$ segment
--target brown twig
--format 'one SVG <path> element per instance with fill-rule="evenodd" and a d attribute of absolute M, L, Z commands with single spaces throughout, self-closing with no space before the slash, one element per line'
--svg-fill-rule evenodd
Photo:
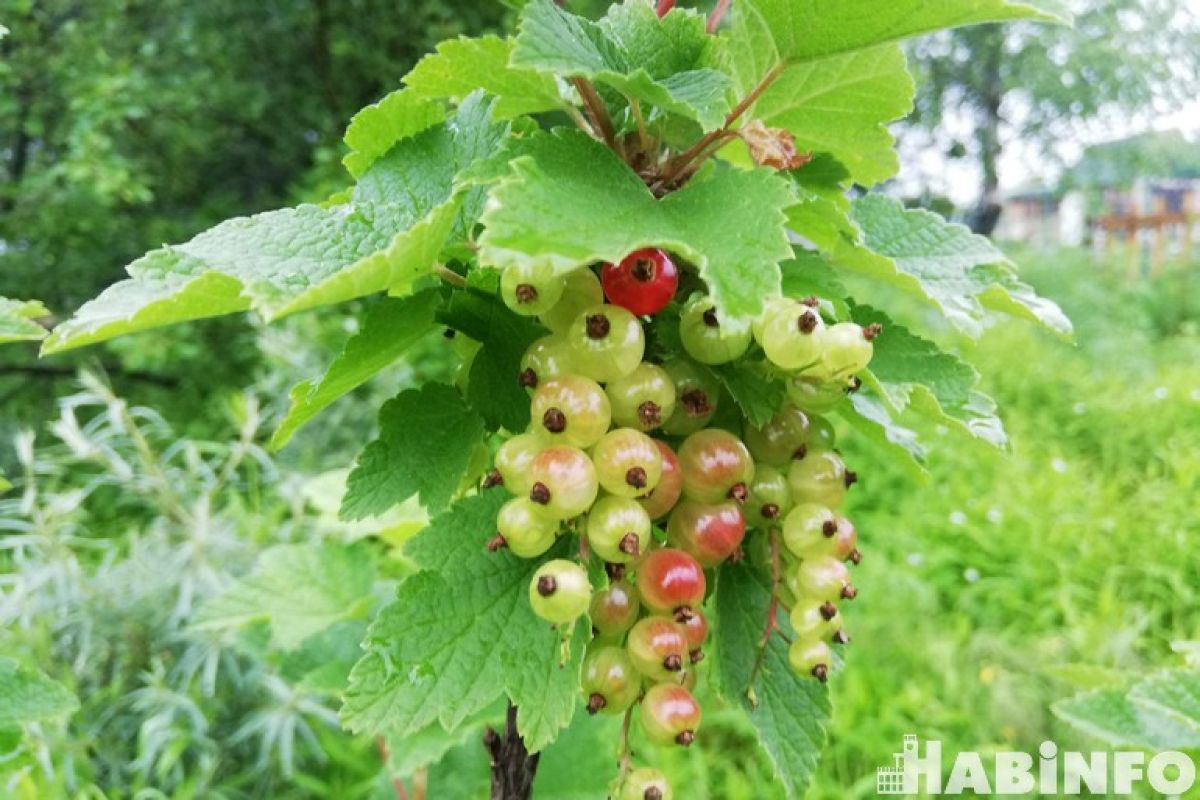
<path fill-rule="evenodd" d="M 706 25 L 706 31 L 710 34 L 715 32 L 728 9 L 732 0 L 719 0 L 709 16 Z"/>
<path fill-rule="evenodd" d="M 705 135 L 691 147 L 672 160 L 667 166 L 662 176 L 662 182 L 667 185 L 695 160 L 697 156 L 705 152 L 714 141 L 730 132 L 731 127 L 755 102 L 783 71 L 783 64 L 779 63 L 766 73 L 759 83 L 727 115 L 723 125 Z"/>
<path fill-rule="evenodd" d="M 777 629 L 777 615 L 779 599 L 779 588 L 781 572 L 781 562 L 779 542 L 779 532 L 777 528 L 772 528 L 769 532 L 771 563 L 771 596 L 767 611 L 767 619 L 762 636 L 759 643 L 757 656 L 749 679 L 746 691 L 752 705 L 757 706 L 757 700 L 754 687 L 758 673 L 762 666 L 771 636 Z"/>
<path fill-rule="evenodd" d="M 572 79 L 572 83 L 578 92 L 587 110 L 594 127 L 601 135 L 605 143 L 613 150 L 619 152 L 619 148 L 615 136 L 615 132 L 610 118 L 602 100 L 591 83 L 586 78 L 578 77 Z"/>
<path fill-rule="evenodd" d="M 540 754 L 528 752 L 516 728 L 517 708 L 510 702 L 507 710 L 506 721 L 503 736 L 490 727 L 485 732 L 483 742 L 491 757 L 491 800 L 529 800 Z"/>

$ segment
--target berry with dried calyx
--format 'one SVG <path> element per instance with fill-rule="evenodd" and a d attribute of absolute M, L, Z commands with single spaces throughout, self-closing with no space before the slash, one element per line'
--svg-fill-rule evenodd
<path fill-rule="evenodd" d="M 532 429 L 545 443 L 587 448 L 593 446 L 608 430 L 611 420 L 611 411 L 607 395 L 595 381 L 578 375 L 567 374 L 540 383 L 531 400 Z"/>
<path fill-rule="evenodd" d="M 662 456 L 654 440 L 645 434 L 630 428 L 618 428 L 606 434 L 595 446 L 592 453 L 599 481 L 606 491 L 617 496 L 632 498 L 642 496 L 650 492 L 657 486 L 662 474 L 663 462 Z"/>
<path fill-rule="evenodd" d="M 688 662 L 688 641 L 683 629 L 669 616 L 648 616 L 638 621 L 628 633 L 626 645 L 635 667 L 646 677 L 655 681 L 677 681 Z"/>
<path fill-rule="evenodd" d="M 645 348 L 644 332 L 638 319 L 626 309 L 610 304 L 601 304 L 584 309 L 568 329 L 567 337 L 573 352 L 578 371 L 594 380 L 603 383 L 628 375 L 642 362 Z"/>
<path fill-rule="evenodd" d="M 650 551 L 637 566 L 637 588 L 643 604 L 653 612 L 672 613 L 683 607 L 698 608 L 705 598 L 706 581 L 702 566 L 695 558 L 683 551 L 671 548 Z"/>
<path fill-rule="evenodd" d="M 683 493 L 686 498 L 705 503 L 718 503 L 731 499 L 741 502 L 745 500 L 755 473 L 755 465 L 745 444 L 734 434 L 714 427 L 691 434 L 681 445 L 678 453 L 683 476 Z"/>
<path fill-rule="evenodd" d="M 685 352 L 694 359 L 703 364 L 714 365 L 728 363 L 742 356 L 749 347 L 752 337 L 750 330 L 723 325 L 712 301 L 706 298 L 697 298 L 688 303 L 681 315 L 679 333 Z"/>
<path fill-rule="evenodd" d="M 658 314 L 673 298 L 678 284 L 678 270 L 669 255 L 661 249 L 643 249 L 630 254 L 617 264 L 607 263 L 601 268 L 601 282 L 606 296 L 610 303 L 620 306 L 639 316 Z"/>
<path fill-rule="evenodd" d="M 630 563 L 642 556 L 651 545 L 651 520 L 643 507 L 634 499 L 612 496 L 605 496 L 597 500 L 588 513 L 586 524 L 586 535 L 588 543 L 597 556 L 611 563 Z"/>
<path fill-rule="evenodd" d="M 603 294 L 599 280 L 591 269 L 582 266 L 563 277 L 564 286 L 561 296 L 552 308 L 540 314 L 539 318 L 544 325 L 556 334 L 565 334 L 583 310 L 603 302 Z"/>
<path fill-rule="evenodd" d="M 535 573 L 530 583 L 529 596 L 534 613 L 541 618 L 555 624 L 571 623 L 587 610 L 591 599 L 591 589 L 586 570 L 576 563 L 562 559 L 556 559 L 543 564 Z"/>
<path fill-rule="evenodd" d="M 664 362 L 663 368 L 675 383 L 676 409 L 662 427 L 665 432 L 672 435 L 687 435 L 705 427 L 715 414 L 720 394 L 720 386 L 709 372 L 702 370 L 686 359 L 674 359 Z"/>
<path fill-rule="evenodd" d="M 610 401 L 613 424 L 646 432 L 662 426 L 676 411 L 676 387 L 669 374 L 660 366 L 643 362 L 629 374 L 609 382 L 605 389 Z"/>
<path fill-rule="evenodd" d="M 497 516 L 497 531 L 504 541 L 504 546 L 516 555 L 523 558 L 534 558 L 546 552 L 555 542 L 559 525 L 558 520 L 546 514 L 544 508 L 526 497 L 517 497 L 510 500 L 502 506 Z"/>
<path fill-rule="evenodd" d="M 642 675 L 638 673 L 624 647 L 608 645 L 589 650 L 582 667 L 581 685 L 586 701 L 586 707 L 589 713 L 620 714 L 631 707 L 641 693 Z"/>
<path fill-rule="evenodd" d="M 640 703 L 642 727 L 648 739 L 659 744 L 675 743 L 684 746 L 691 745 L 701 721 L 701 708 L 689 690 L 682 686 L 664 683 L 649 688 Z"/>
<path fill-rule="evenodd" d="M 567 519 L 584 513 L 591 507 L 597 497 L 599 486 L 593 462 L 583 451 L 573 447 L 553 446 L 544 449 L 535 456 L 530 465 L 529 476 L 532 482 L 529 494 L 530 500 L 543 506 L 546 515 L 559 519 Z"/>
<path fill-rule="evenodd" d="M 553 307 L 559 300 L 564 290 L 565 284 L 563 278 L 555 274 L 553 268 L 548 265 L 531 266 L 519 265 L 505 269 L 502 274 L 500 284 L 501 295 L 506 305 L 517 314 L 531 316 L 543 313 Z"/>

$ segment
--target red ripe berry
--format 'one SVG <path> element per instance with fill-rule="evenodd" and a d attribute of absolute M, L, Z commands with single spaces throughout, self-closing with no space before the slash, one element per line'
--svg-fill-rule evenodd
<path fill-rule="evenodd" d="M 715 567 L 735 552 L 741 544 L 745 534 L 746 522 L 740 506 L 733 501 L 712 505 L 684 499 L 673 510 L 667 526 L 668 540 L 672 545 L 692 555 L 705 567 Z"/>
<path fill-rule="evenodd" d="M 641 717 L 642 725 L 648 739 L 659 744 L 677 743 L 686 747 L 694 741 L 695 732 L 701 722 L 701 710 L 698 703 L 687 689 L 681 686 L 665 683 L 654 686 L 647 690 L 641 704 Z"/>
<path fill-rule="evenodd" d="M 683 484 L 683 476 L 678 458 L 674 451 L 665 443 L 656 439 L 655 443 L 663 457 L 662 472 L 658 484 L 651 492 L 638 500 L 653 521 L 665 516 L 676 505 L 682 492 Z"/>
<path fill-rule="evenodd" d="M 621 306 L 636 315 L 652 315 L 663 309 L 673 299 L 678 283 L 678 270 L 668 254 L 662 250 L 651 248 L 632 252 L 618 264 L 606 263 L 601 270 L 601 282 L 605 295 L 611 304 Z"/>
<path fill-rule="evenodd" d="M 667 548 L 651 551 L 637 566 L 637 586 L 643 605 L 655 612 L 672 612 L 683 607 L 696 608 L 704 601 L 706 582 L 702 567 L 691 555 L 680 550 Z"/>

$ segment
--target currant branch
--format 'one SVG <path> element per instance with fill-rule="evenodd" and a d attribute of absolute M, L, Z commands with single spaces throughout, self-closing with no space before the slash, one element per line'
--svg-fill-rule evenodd
<path fill-rule="evenodd" d="M 731 4 L 731 0 L 719 0 L 707 19 L 706 29 L 709 34 L 714 33 L 719 26 L 721 21 Z"/>
<path fill-rule="evenodd" d="M 780 534 L 778 528 L 772 527 L 768 533 L 770 546 L 771 578 L 771 594 L 763 633 L 759 643 L 755 662 L 749 678 L 746 693 L 752 706 L 757 707 L 758 702 L 755 690 L 756 679 L 764 661 L 766 652 L 771 636 L 777 629 L 777 619 L 781 573 Z"/>
<path fill-rule="evenodd" d="M 675 0 L 658 0 L 656 11 L 659 17 L 663 17 L 675 7 Z"/>
<path fill-rule="evenodd" d="M 620 149 L 615 136 L 615 131 L 605 106 L 591 82 L 582 77 L 574 77 L 572 81 L 587 109 L 594 128 L 598 130 L 608 148 L 620 153 Z"/>
<path fill-rule="evenodd" d="M 783 70 L 783 64 L 776 64 L 748 94 L 730 111 L 721 127 L 710 132 L 700 139 L 691 147 L 672 160 L 664 170 L 661 179 L 664 184 L 669 184 L 675 179 L 716 141 L 731 132 L 732 125 L 741 117 L 779 76 Z"/>

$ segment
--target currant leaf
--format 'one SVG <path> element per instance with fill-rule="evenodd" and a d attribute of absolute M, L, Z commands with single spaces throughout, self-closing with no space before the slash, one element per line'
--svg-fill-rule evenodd
<path fill-rule="evenodd" d="M 441 104 L 431 102 L 417 92 L 398 90 L 392 92 L 376 103 L 366 106 L 353 116 L 344 136 L 344 142 L 350 151 L 343 157 L 343 164 L 353 177 L 358 178 L 373 164 L 399 141 L 413 136 L 444 121 L 446 112 Z"/>
<path fill-rule="evenodd" d="M 183 244 L 152 251 L 128 267 L 131 278 L 113 285 L 55 329 L 42 348 L 46 354 L 172 323 L 254 309 L 269 319 L 381 291 L 404 295 L 433 265 L 449 239 L 465 237 L 481 207 L 485 189 L 459 186 L 455 176 L 478 158 L 492 153 L 506 129 L 490 122 L 489 106 L 475 98 L 444 124 L 398 142 L 364 173 L 348 202 L 330 207 L 307 205 L 227 221 Z"/>
<path fill-rule="evenodd" d="M 297 647 L 306 639 L 342 621 L 362 616 L 373 604 L 374 566 L 366 547 L 327 544 L 279 545 L 264 551 L 252 571 L 224 592 L 202 605 L 192 623 L 198 629 L 220 629 L 240 627 L 252 622 L 265 621 L 270 623 L 272 641 L 284 650 Z"/>
<path fill-rule="evenodd" d="M 49 312 L 41 302 L 16 300 L 0 297 L 0 344 L 21 341 L 37 341 L 46 337 L 48 330 L 32 320 L 41 317 L 49 316 Z"/>
<path fill-rule="evenodd" d="M 926 210 L 906 210 L 898 200 L 878 195 L 868 195 L 854 202 L 851 217 L 862 233 L 862 245 L 844 239 L 830 252 L 835 265 L 900 288 L 939 309 L 962 331 L 977 338 L 982 332 L 985 307 L 1017 313 L 1064 336 L 1072 332 L 1069 320 L 1052 301 L 1041 298 L 1017 278 L 1012 264 L 989 240 Z"/>
<path fill-rule="evenodd" d="M 416 494 L 427 511 L 436 512 L 445 507 L 465 474 L 475 449 L 483 439 L 484 425 L 481 418 L 452 386 L 428 384 L 420 388 L 404 391 L 383 406 L 379 415 L 379 437 L 364 449 L 349 477 L 340 512 L 342 519 L 355 520 L 382 513 Z"/>
<path fill-rule="evenodd" d="M 531 343 L 546 333 L 530 318 L 517 315 L 507 308 L 497 295 L 498 279 L 495 272 L 488 270 L 485 278 L 477 278 L 478 271 L 472 274 L 473 286 L 466 291 L 454 293 L 446 309 L 438 315 L 439 320 L 482 344 L 482 348 L 471 363 L 468 375 L 467 397 L 473 407 L 479 411 L 491 430 L 525 431 L 530 421 L 529 397 L 518 381 L 522 356 Z"/>
<path fill-rule="evenodd" d="M 786 395 L 783 384 L 773 378 L 762 365 L 743 361 L 732 364 L 723 365 L 711 368 L 713 372 L 741 410 L 748 423 L 758 428 L 767 423 L 785 403 Z"/>
<path fill-rule="evenodd" d="M 899 170 L 899 160 L 894 148 L 895 140 L 886 125 L 905 116 L 911 111 L 915 86 L 907 71 L 904 53 L 897 44 L 885 45 L 797 64 L 787 68 L 757 101 L 752 114 L 766 125 L 784 128 L 794 136 L 797 150 L 828 154 L 844 165 L 856 183 L 869 186 L 892 177 Z M 801 167 L 797 174 L 803 174 L 808 167 Z"/>
<path fill-rule="evenodd" d="M 728 77 L 718 69 L 718 41 L 706 34 L 704 17 L 694 11 L 675 9 L 660 20 L 650 3 L 632 0 L 613 6 L 598 23 L 566 11 L 550 0 L 531 0 L 524 8 L 511 63 L 569 77 L 585 77 L 645 103 L 698 121 L 706 131 L 720 126 L 729 108 L 727 95 L 730 84 Z"/>
<path fill-rule="evenodd" d="M 1130 690 L 1104 689 L 1087 692 L 1053 704 L 1052 709 L 1056 716 L 1089 735 L 1118 747 L 1136 747 L 1154 750 L 1188 750 L 1200 747 L 1200 713 L 1195 699 L 1200 696 L 1200 676 L 1195 670 L 1166 670 L 1136 684 Z"/>
<path fill-rule="evenodd" d="M 812 296 L 832 302 L 842 316 L 848 315 L 846 299 L 849 293 L 836 270 L 826 257 L 817 252 L 797 249 L 794 258 L 781 264 L 782 280 L 782 292 L 785 297 L 803 299 Z"/>
<path fill-rule="evenodd" d="M 699 175 L 678 191 L 657 201 L 636 174 L 601 144 L 576 131 L 536 136 L 523 155 L 512 162 L 512 174 L 496 185 L 483 218 L 485 229 L 479 240 L 481 262 L 502 267 L 520 264 L 550 264 L 560 273 L 597 261 L 620 261 L 628 253 L 647 247 L 660 247 L 693 263 L 707 284 L 723 323 L 743 331 L 767 298 L 779 295 L 779 262 L 791 256 L 782 211 L 795 202 L 790 185 L 769 170 L 721 170 Z"/>
<path fill-rule="evenodd" d="M 886 404 L 866 391 L 861 391 L 851 395 L 848 403 L 840 404 L 837 409 L 839 414 L 855 432 L 875 447 L 883 449 L 894 462 L 902 466 L 919 483 L 927 483 L 929 474 L 924 465 L 929 450 L 920 442 L 917 433 L 899 422 Z"/>
<path fill-rule="evenodd" d="M 770 589 L 762 576 L 747 564 L 726 563 L 720 568 L 715 595 L 715 657 L 711 674 L 717 691 L 730 703 L 746 712 L 789 797 L 801 798 L 811 780 L 827 737 L 826 728 L 832 715 L 827 687 L 814 680 L 797 674 L 788 663 L 788 644 L 778 635 L 771 637 L 754 689 L 758 706 L 752 704 L 747 694 L 770 601 Z"/>
<path fill-rule="evenodd" d="M 734 75 L 740 89 L 749 90 L 772 70 L 793 64 L 810 62 L 857 51 L 942 29 L 983 23 L 1026 19 L 1049 22 L 1070 22 L 1070 15 L 1057 0 L 900 0 L 883 4 L 870 0 L 745 0 L 734 5 L 729 47 Z"/>
<path fill-rule="evenodd" d="M 12 729 L 30 723 L 47 722 L 70 715 L 79 708 L 79 702 L 75 696 L 66 686 L 52 679 L 39 670 L 21 665 L 13 659 L 0 657 L 0 729 Z"/>
<path fill-rule="evenodd" d="M 473 92 L 480 89 L 496 99 L 494 114 L 498 120 L 559 109 L 567 105 L 553 77 L 510 63 L 514 45 L 513 40 L 490 35 L 478 38 L 461 37 L 439 43 L 435 53 L 423 57 L 403 80 L 411 91 L 425 98 L 446 98 L 460 103 Z"/>
<path fill-rule="evenodd" d="M 541 750 L 569 723 L 577 707 L 579 676 L 588 625 L 575 624 L 568 661 L 560 665 L 562 650 L 557 632 L 533 614 L 528 601 L 528 584 L 538 564 L 503 552 L 489 553 L 486 548 L 499 507 L 508 499 L 504 492 L 492 491 L 460 501 L 409 542 L 405 551 L 424 569 L 400 584 L 394 601 L 384 609 L 371 627 L 363 646 L 368 651 L 354 668 L 342 711 L 343 722 L 355 732 L 388 733 L 403 736 L 436 721 L 449 731 L 504 694 L 518 707 L 518 728 L 531 752 Z"/>
<path fill-rule="evenodd" d="M 440 303 L 438 291 L 429 289 L 406 298 L 384 298 L 371 308 L 357 333 L 348 340 L 343 350 L 319 379 L 302 381 L 291 389 L 289 411 L 273 435 L 270 444 L 275 449 L 283 447 L 297 431 L 332 403 L 392 364 L 433 329 L 435 313 Z"/>

